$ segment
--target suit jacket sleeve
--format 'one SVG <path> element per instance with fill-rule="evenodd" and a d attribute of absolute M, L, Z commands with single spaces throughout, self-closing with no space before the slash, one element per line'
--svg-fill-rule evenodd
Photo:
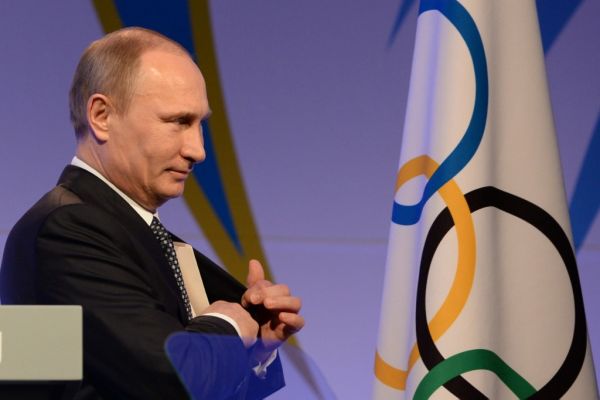
<path fill-rule="evenodd" d="M 155 287 L 152 277 L 156 272 L 153 267 L 145 264 L 139 246 L 124 227 L 115 221 L 115 217 L 86 204 L 76 204 L 58 208 L 49 215 L 38 234 L 35 246 L 37 263 L 36 284 L 37 297 L 41 304 L 79 304 L 83 306 L 84 328 L 84 375 L 105 399 L 144 399 L 163 398 L 176 399 L 189 397 L 164 352 L 164 340 L 173 333 L 185 329 L 173 308 L 173 300 Z M 221 375 L 214 373 L 235 366 L 240 369 L 226 373 L 231 380 L 225 383 L 236 389 L 248 381 L 246 354 L 240 339 L 237 345 L 222 349 L 219 341 L 204 341 L 193 355 L 202 358 L 202 365 L 210 365 L 214 369 L 201 369 L 197 371 L 207 388 L 214 387 Z M 189 328 L 197 332 L 221 334 L 230 334 L 231 325 L 211 322 L 202 317 L 192 321 Z M 266 385 L 258 381 L 258 386 Z"/>

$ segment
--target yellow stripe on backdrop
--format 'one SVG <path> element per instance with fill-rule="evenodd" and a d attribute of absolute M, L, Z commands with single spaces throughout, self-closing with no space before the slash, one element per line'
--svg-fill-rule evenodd
<path fill-rule="evenodd" d="M 119 29 L 123 27 L 122 22 L 113 1 L 99 0 L 93 0 L 93 3 L 101 24 L 105 33 L 108 33 Z"/>
<path fill-rule="evenodd" d="M 266 279 L 273 280 L 270 267 L 265 255 L 249 204 L 239 167 L 228 121 L 215 50 L 210 17 L 210 9 L 207 1 L 190 0 L 189 7 L 194 42 L 201 70 L 205 78 L 212 111 L 210 125 L 217 163 L 225 193 L 230 202 L 232 218 L 243 250 L 241 255 L 237 250 L 214 214 L 206 219 L 206 210 L 211 208 L 207 198 L 199 191 L 187 184 L 184 197 L 193 214 L 218 256 L 236 278 L 244 283 L 248 269 L 248 261 L 252 258 L 260 260 L 265 270 Z"/>

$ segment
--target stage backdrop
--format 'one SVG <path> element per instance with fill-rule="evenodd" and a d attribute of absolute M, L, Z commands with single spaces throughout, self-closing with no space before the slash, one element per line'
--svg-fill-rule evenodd
<path fill-rule="evenodd" d="M 339 399 L 362 399 L 371 397 L 386 248 L 414 40 L 418 0 L 305 1 L 301 2 L 210 0 L 203 16 L 211 25 L 221 104 L 227 116 L 232 151 L 247 198 L 247 217 L 253 219 L 259 239 L 256 252 L 263 252 L 274 280 L 288 283 L 303 300 L 307 327 L 298 336 L 300 347 L 326 385 Z M 0 206 L 0 249 L 13 223 L 53 184 L 74 153 L 74 136 L 68 120 L 67 93 L 76 63 L 85 46 L 105 31 L 93 2 L 77 0 L 50 2 L 27 0 L 0 3 L 0 122 L 0 182 L 3 186 Z M 546 63 L 563 168 L 593 350 L 600 348 L 600 316 L 594 311 L 600 304 L 600 223 L 598 219 L 600 159 L 600 49 L 599 2 L 593 0 L 539 1 Z M 209 255 L 222 260 L 198 224 L 198 212 L 180 198 L 160 209 L 161 216 L 170 229 Z M 292 391 L 279 398 L 295 398 Z"/>

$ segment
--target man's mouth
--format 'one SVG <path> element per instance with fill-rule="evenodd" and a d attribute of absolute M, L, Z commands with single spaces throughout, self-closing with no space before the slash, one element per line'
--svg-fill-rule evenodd
<path fill-rule="evenodd" d="M 172 169 L 168 169 L 167 171 L 169 172 L 177 178 L 180 179 L 186 179 L 189 174 L 192 171 L 185 169 L 186 170 Z"/>

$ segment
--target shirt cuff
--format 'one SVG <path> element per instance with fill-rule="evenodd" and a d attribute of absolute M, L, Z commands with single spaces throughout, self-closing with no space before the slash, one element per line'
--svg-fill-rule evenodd
<path fill-rule="evenodd" d="M 265 378 L 267 373 L 267 369 L 275 360 L 278 353 L 276 348 L 264 362 L 260 362 L 259 364 L 252 368 L 255 374 L 259 378 Z M 239 337 L 242 338 L 241 332 L 238 325 L 236 321 L 228 316 L 220 313 L 207 313 L 201 315 L 206 316 L 211 316 L 216 317 L 222 319 L 226 321 L 232 325 L 236 331 Z"/>
<path fill-rule="evenodd" d="M 220 313 L 205 313 L 207 314 L 202 314 L 202 316 L 211 316 L 216 317 L 222 319 L 226 321 L 232 325 L 236 331 L 239 337 L 242 338 L 241 332 L 239 327 L 236 321 L 228 316 Z"/>
<path fill-rule="evenodd" d="M 260 363 L 254 367 L 252 368 L 254 372 L 257 377 L 263 379 L 265 378 L 267 373 L 267 369 L 275 360 L 277 356 L 277 349 L 275 349 L 265 361 Z"/>

